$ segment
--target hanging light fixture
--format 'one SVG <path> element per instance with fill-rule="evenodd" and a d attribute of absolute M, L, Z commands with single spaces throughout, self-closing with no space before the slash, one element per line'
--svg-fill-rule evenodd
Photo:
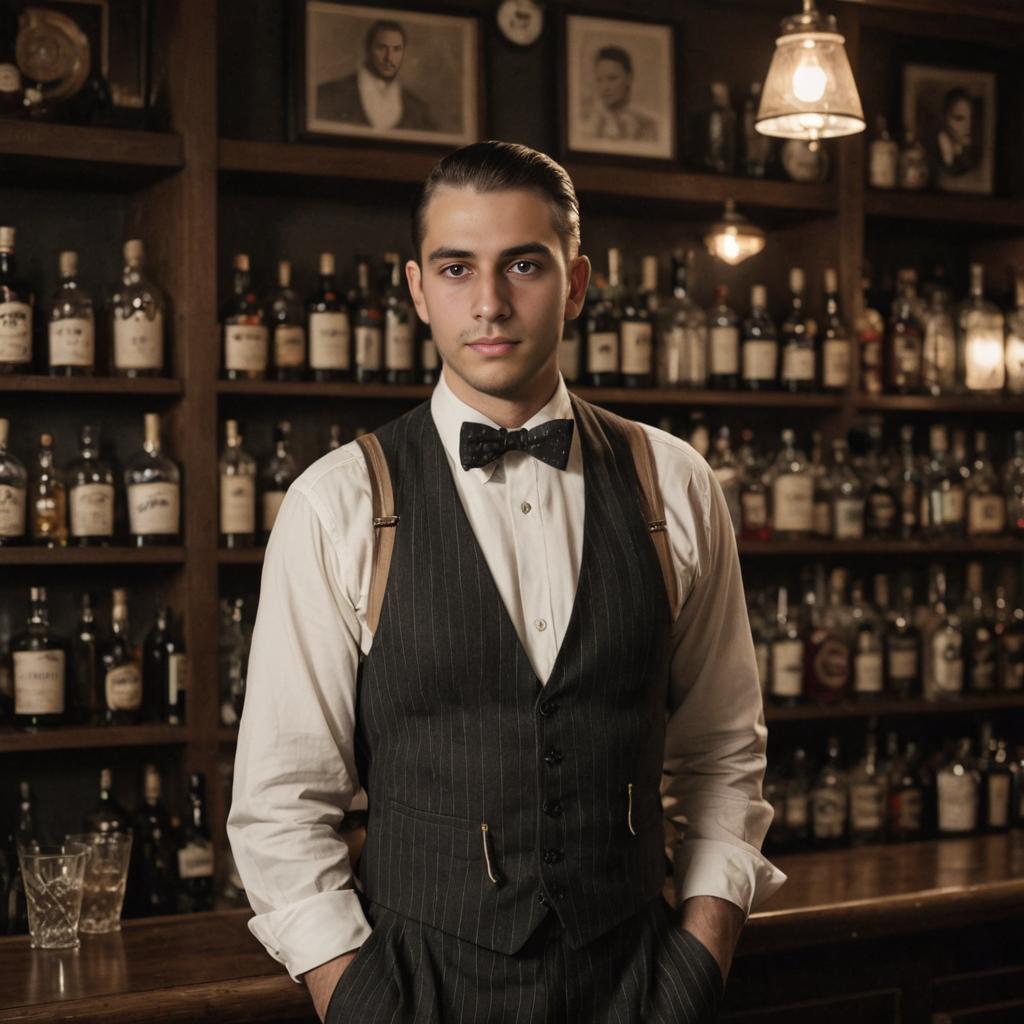
<path fill-rule="evenodd" d="M 763 231 L 748 221 L 736 210 L 735 201 L 730 197 L 726 202 L 723 217 L 711 226 L 704 239 L 705 246 L 712 255 L 731 265 L 736 265 L 761 252 L 765 247 L 766 239 Z"/>
<path fill-rule="evenodd" d="M 863 111 L 844 43 L 844 37 L 838 33 L 835 16 L 822 14 L 815 8 L 814 0 L 803 0 L 803 13 L 785 18 L 781 24 L 781 31 L 763 89 L 755 127 L 760 134 L 782 138 L 806 140 L 816 147 L 818 140 L 860 133 L 865 129 Z"/>

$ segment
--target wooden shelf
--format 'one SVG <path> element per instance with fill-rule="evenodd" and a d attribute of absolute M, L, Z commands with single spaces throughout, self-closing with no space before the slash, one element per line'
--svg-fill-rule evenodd
<path fill-rule="evenodd" d="M 331 399 L 341 398 L 360 399 L 390 399 L 400 401 L 421 401 L 431 396 L 433 386 L 421 385 L 361 384 L 350 382 L 284 381 L 255 380 L 251 381 L 218 381 L 217 394 L 263 398 L 274 397 L 285 397 Z"/>
<path fill-rule="evenodd" d="M 105 547 L 85 547 L 51 548 L 32 546 L 0 547 L 0 566 L 29 566 L 34 567 L 67 566 L 176 565 L 185 561 L 185 549 L 179 546 L 134 548 L 113 546 Z"/>
<path fill-rule="evenodd" d="M 844 558 L 869 555 L 880 556 L 903 556 L 920 555 L 938 557 L 1008 553 L 1024 555 L 1024 539 L 1007 536 L 966 540 L 895 540 L 873 539 L 842 541 L 819 539 L 796 540 L 738 541 L 739 553 L 744 556 L 772 557 L 815 556 Z"/>
<path fill-rule="evenodd" d="M 258 565 L 262 563 L 265 551 L 265 545 L 256 547 L 239 549 L 219 549 L 217 553 L 217 562 L 221 565 Z"/>
<path fill-rule="evenodd" d="M 859 718 L 877 716 L 903 716 L 994 711 L 1024 708 L 1024 694 L 999 693 L 980 696 L 975 695 L 965 696 L 959 700 L 927 701 L 920 699 L 891 699 L 885 698 L 872 701 L 849 702 L 831 706 L 801 705 L 792 707 L 776 706 L 765 702 L 765 717 L 768 722 L 801 721 Z"/>
<path fill-rule="evenodd" d="M 899 221 L 930 222 L 942 226 L 972 230 L 1019 232 L 1024 230 L 1024 199 L 1013 199 L 945 193 L 886 192 L 867 189 L 864 196 L 865 215 L 870 219 L 877 221 Z"/>
<path fill-rule="evenodd" d="M 6 729 L 0 730 L 0 753 L 16 753 L 38 751 L 186 744 L 189 740 L 185 727 L 160 724 L 144 724 L 132 726 L 84 726 L 63 728 L 29 733 Z"/>
<path fill-rule="evenodd" d="M 948 414 L 953 413 L 982 413 L 988 415 L 1005 415 L 1024 416 L 1024 397 L 945 396 L 937 397 L 921 395 L 887 395 L 875 396 L 857 395 L 856 402 L 857 409 L 864 412 L 891 412 Z"/>
<path fill-rule="evenodd" d="M 96 376 L 92 377 L 54 377 L 46 375 L 0 375 L 0 393 L 20 393 L 70 395 L 115 395 L 119 397 L 177 397 L 183 394 L 182 380 L 169 378 L 129 378 Z"/>

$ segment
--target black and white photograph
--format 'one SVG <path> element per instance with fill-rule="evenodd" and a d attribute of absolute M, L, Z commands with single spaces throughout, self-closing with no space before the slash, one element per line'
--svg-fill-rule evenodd
<path fill-rule="evenodd" d="M 927 151 L 932 183 L 941 191 L 991 194 L 993 189 L 996 103 L 996 77 L 989 72 L 908 64 L 904 69 L 903 114 L 904 124 L 913 129 Z"/>
<path fill-rule="evenodd" d="M 676 156 L 675 53 L 674 26 L 664 23 L 630 21 L 568 14 L 565 25 L 565 145 L 571 151 L 671 160 Z"/>
<path fill-rule="evenodd" d="M 322 2 L 307 2 L 302 13 L 304 44 L 299 68 L 301 109 L 297 122 L 301 135 L 370 138 L 451 146 L 469 143 L 479 138 L 479 92 L 478 19 L 453 15 Z"/>

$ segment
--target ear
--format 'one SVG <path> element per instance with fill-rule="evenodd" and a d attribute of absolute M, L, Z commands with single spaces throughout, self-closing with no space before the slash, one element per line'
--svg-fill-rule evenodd
<path fill-rule="evenodd" d="M 407 281 L 413 303 L 422 322 L 426 324 L 430 323 L 429 313 L 423 291 L 421 270 L 419 264 L 414 260 L 409 260 L 405 266 Z"/>
<path fill-rule="evenodd" d="M 591 266 L 588 257 L 581 255 L 574 258 L 570 266 L 569 279 L 569 292 L 566 299 L 564 319 L 569 320 L 577 318 L 584 305 L 591 272 Z"/>

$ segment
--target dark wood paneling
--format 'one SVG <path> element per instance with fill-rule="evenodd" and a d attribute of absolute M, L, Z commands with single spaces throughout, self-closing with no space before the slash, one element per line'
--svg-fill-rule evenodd
<path fill-rule="evenodd" d="M 871 993 L 857 993 L 821 1000 L 791 1003 L 781 1006 L 733 1014 L 729 1012 L 721 1017 L 723 1024 L 822 1024 L 825 1020 L 832 1024 L 900 1024 L 902 1018 L 900 1014 L 901 994 L 897 989 Z"/>

